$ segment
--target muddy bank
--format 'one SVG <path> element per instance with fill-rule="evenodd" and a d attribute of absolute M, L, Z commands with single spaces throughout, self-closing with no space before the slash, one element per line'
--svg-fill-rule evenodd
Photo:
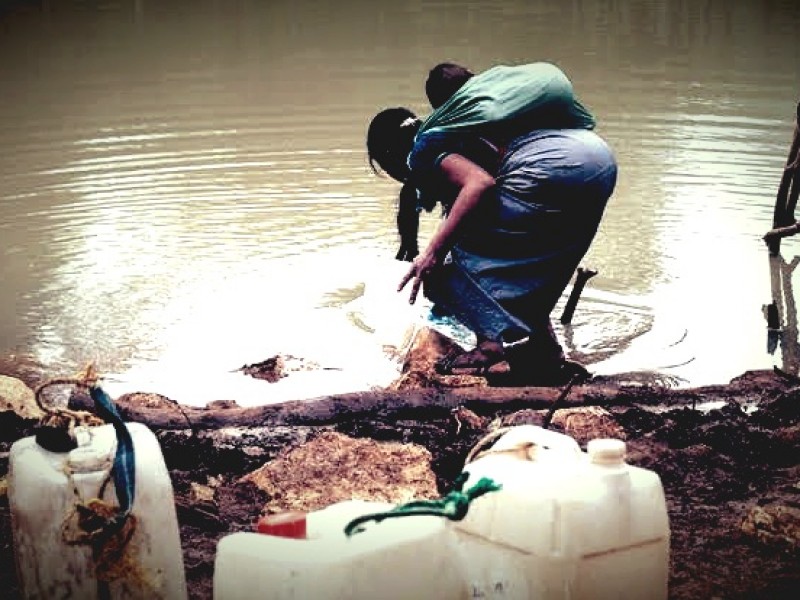
<path fill-rule="evenodd" d="M 661 476 L 666 491 L 671 528 L 670 598 L 684 600 L 700 598 L 776 599 L 800 597 L 800 389 L 795 381 L 772 372 L 749 372 L 726 385 L 681 390 L 597 380 L 573 388 L 556 410 L 552 410 L 561 390 L 548 388 L 433 387 L 352 394 L 246 409 L 225 402 L 205 408 L 178 407 L 167 398 L 150 395 L 130 395 L 116 399 L 125 419 L 147 423 L 158 435 L 173 482 L 191 599 L 210 599 L 216 543 L 226 533 L 251 529 L 258 515 L 283 507 L 293 486 L 296 502 L 327 501 L 312 483 L 307 483 L 308 497 L 302 498 L 303 482 L 347 481 L 352 488 L 376 494 L 376 480 L 384 490 L 408 481 L 406 470 L 387 470 L 377 479 L 377 465 L 387 463 L 388 458 L 350 440 L 397 443 L 418 449 L 410 461 L 417 464 L 425 453 L 434 479 L 425 483 L 427 491 L 446 494 L 469 452 L 486 433 L 502 425 L 550 422 L 550 428 L 571 434 L 583 447 L 590 438 L 610 434 L 627 440 L 630 463 L 654 470 Z M 3 493 L 0 503 L 0 585 L 17 598 L 7 497 Z M 32 433 L 35 421 L 0 412 L 0 476 L 7 474 L 7 451 L 15 439 Z M 276 461 L 288 461 L 286 453 L 336 439 L 338 460 L 325 462 L 325 451 L 315 451 L 278 469 Z M 241 477 L 271 463 L 274 478 L 284 472 L 283 487 L 265 488 Z M 373 469 L 354 469 L 354 465 L 374 460 Z"/>

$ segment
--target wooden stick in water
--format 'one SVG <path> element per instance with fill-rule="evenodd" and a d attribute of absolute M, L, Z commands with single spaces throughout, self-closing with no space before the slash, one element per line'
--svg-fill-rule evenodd
<path fill-rule="evenodd" d="M 777 194 L 773 218 L 772 229 L 763 238 L 767 245 L 771 255 L 776 256 L 780 249 L 780 242 L 782 238 L 794 235 L 800 231 L 794 215 L 800 191 L 800 133 L 800 103 L 798 103 L 796 111 L 797 115 L 792 143 L 788 155 L 786 163 Z"/>
<path fill-rule="evenodd" d="M 597 271 L 582 268 L 578 268 L 574 285 L 570 295 L 567 301 L 560 320 L 562 324 L 566 324 L 570 323 L 579 299 L 584 287 L 589 279 L 597 274 Z"/>

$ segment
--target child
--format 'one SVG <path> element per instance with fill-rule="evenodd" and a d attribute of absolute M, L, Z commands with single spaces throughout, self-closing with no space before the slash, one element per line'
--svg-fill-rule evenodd
<path fill-rule="evenodd" d="M 438 109 L 442 105 L 466 83 L 474 74 L 469 70 L 457 64 L 445 62 L 437 65 L 431 69 L 425 84 L 425 88 L 426 94 L 431 105 L 434 109 Z"/>

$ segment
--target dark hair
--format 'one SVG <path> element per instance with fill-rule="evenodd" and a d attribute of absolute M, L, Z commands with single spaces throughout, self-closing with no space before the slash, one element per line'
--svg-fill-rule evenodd
<path fill-rule="evenodd" d="M 367 136 L 367 148 L 370 166 L 377 173 L 376 164 L 391 177 L 404 184 L 400 190 L 396 222 L 401 244 L 396 256 L 397 260 L 410 261 L 418 255 L 418 244 L 417 240 L 419 223 L 416 188 L 408 181 L 410 174 L 406 159 L 413 146 L 414 138 L 420 126 L 420 121 L 413 112 L 405 108 L 398 107 L 383 110 L 374 117 L 369 126 Z"/>
<path fill-rule="evenodd" d="M 453 63 L 444 62 L 437 65 L 430 70 L 425 85 L 426 94 L 431 105 L 434 109 L 438 108 L 442 105 L 466 83 L 474 74 L 464 67 Z"/>
<path fill-rule="evenodd" d="M 401 189 L 399 195 L 396 219 L 397 230 L 400 238 L 400 245 L 395 258 L 402 261 L 411 261 L 419 254 L 418 241 L 419 219 L 419 210 L 417 206 L 417 190 L 411 183 L 405 183 Z"/>
<path fill-rule="evenodd" d="M 370 123 L 367 134 L 367 148 L 369 161 L 372 168 L 376 173 L 375 163 L 390 176 L 400 182 L 405 182 L 410 175 L 407 163 L 407 157 L 413 147 L 414 139 L 421 123 L 416 115 L 407 108 L 398 107 L 385 109 L 377 114 Z"/>

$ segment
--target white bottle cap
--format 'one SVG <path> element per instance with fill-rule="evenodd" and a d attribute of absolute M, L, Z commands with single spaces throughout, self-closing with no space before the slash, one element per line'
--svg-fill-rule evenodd
<path fill-rule="evenodd" d="M 91 433 L 88 427 L 81 425 L 75 427 L 75 439 L 78 447 L 82 447 L 91 444 Z"/>
<path fill-rule="evenodd" d="M 623 464 L 625 460 L 626 450 L 626 445 L 624 441 L 617 439 L 598 438 L 598 439 L 590 440 L 587 445 L 587 451 L 589 455 L 591 463 L 607 465 Z"/>

